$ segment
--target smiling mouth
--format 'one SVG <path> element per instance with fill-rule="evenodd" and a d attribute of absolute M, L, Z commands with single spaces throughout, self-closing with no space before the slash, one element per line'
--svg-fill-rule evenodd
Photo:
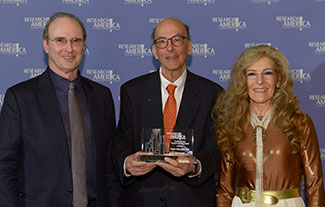
<path fill-rule="evenodd" d="M 175 59 L 179 56 L 175 55 L 170 56 L 166 57 L 166 59 Z"/>
<path fill-rule="evenodd" d="M 265 89 L 254 89 L 255 92 L 264 92 L 268 89 L 263 88 Z"/>
<path fill-rule="evenodd" d="M 75 57 L 73 56 L 63 56 L 64 59 L 69 60 L 73 59 Z"/>

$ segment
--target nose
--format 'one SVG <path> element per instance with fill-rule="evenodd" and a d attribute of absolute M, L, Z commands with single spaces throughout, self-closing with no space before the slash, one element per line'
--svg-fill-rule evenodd
<path fill-rule="evenodd" d="M 263 73 L 257 73 L 256 76 L 256 81 L 258 84 L 262 84 L 264 82 L 264 78 Z"/>
<path fill-rule="evenodd" d="M 71 41 L 67 41 L 66 45 L 65 46 L 66 50 L 71 51 L 73 50 L 72 42 Z"/>
<path fill-rule="evenodd" d="M 169 51 L 173 49 L 172 40 L 170 39 L 168 39 L 167 46 L 167 50 Z"/>

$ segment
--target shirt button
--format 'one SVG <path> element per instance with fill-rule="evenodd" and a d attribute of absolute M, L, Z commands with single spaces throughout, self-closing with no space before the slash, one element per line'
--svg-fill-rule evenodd
<path fill-rule="evenodd" d="M 73 189 L 72 191 L 72 188 L 70 188 L 66 190 L 70 193 L 72 193 Z"/>

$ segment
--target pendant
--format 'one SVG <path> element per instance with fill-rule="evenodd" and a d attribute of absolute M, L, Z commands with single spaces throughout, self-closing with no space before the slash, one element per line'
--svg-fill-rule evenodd
<path fill-rule="evenodd" d="M 264 143 L 266 139 L 266 135 L 265 131 L 266 131 L 264 127 L 261 125 L 256 125 L 253 131 L 253 137 L 255 144 L 256 142 L 257 136 L 256 138 L 257 134 L 257 128 L 261 128 L 262 130 L 262 140 Z"/>

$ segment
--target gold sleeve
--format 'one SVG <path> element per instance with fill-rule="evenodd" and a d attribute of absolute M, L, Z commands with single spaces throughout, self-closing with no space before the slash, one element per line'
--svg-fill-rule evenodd
<path fill-rule="evenodd" d="M 231 206 L 232 200 L 235 195 L 234 189 L 235 185 L 236 169 L 234 161 L 227 161 L 223 158 L 221 162 L 221 167 L 217 186 L 216 193 L 216 206 L 219 207 L 227 207 Z"/>
<path fill-rule="evenodd" d="M 311 118 L 307 116 L 306 124 L 301 127 L 302 133 L 303 131 L 304 136 L 301 140 L 301 156 L 304 170 L 306 195 L 308 200 L 308 207 L 325 207 L 325 198 L 323 182 L 324 182 L 323 177 L 321 161 L 318 140 L 316 132 Z"/>

